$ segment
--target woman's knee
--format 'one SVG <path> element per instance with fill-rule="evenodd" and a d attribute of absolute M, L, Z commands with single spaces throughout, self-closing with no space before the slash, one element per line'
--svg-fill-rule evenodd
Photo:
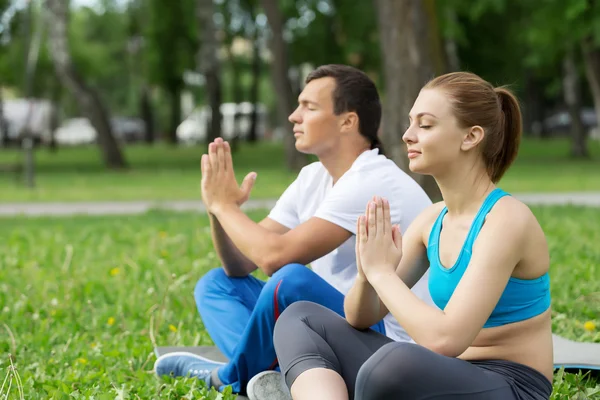
<path fill-rule="evenodd" d="M 306 304 L 311 304 L 310 302 L 300 301 L 291 305 L 285 309 L 276 321 L 273 336 L 275 348 L 277 349 L 278 345 L 282 346 L 290 340 L 289 336 L 289 332 L 293 332 L 299 324 L 302 324 L 307 314 Z"/>
<path fill-rule="evenodd" d="M 333 311 L 319 304 L 308 301 L 297 301 L 286 308 L 275 322 L 274 341 L 281 343 L 289 342 L 290 338 L 295 336 L 298 333 L 307 331 L 299 328 L 304 325 L 323 337 L 325 336 L 325 331 L 334 332 L 339 331 L 339 328 L 347 324 L 346 320 L 341 317 Z"/>
<path fill-rule="evenodd" d="M 418 345 L 409 343 L 392 342 L 383 346 L 364 363 L 358 373 L 356 383 L 356 392 L 358 397 L 365 400 L 385 398 L 395 398 L 389 396 L 407 396 L 419 387 L 425 377 L 422 369 L 427 367 L 423 362 L 426 358 L 424 352 L 429 351 Z"/>

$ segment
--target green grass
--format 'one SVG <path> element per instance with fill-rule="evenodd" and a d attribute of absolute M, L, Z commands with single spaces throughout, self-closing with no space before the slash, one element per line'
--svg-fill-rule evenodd
<path fill-rule="evenodd" d="M 205 151 L 205 147 L 175 147 L 164 145 L 157 145 L 153 147 L 137 146 L 124 147 L 123 151 L 131 168 L 120 172 L 108 171 L 103 167 L 98 149 L 94 147 L 78 148 L 64 148 L 53 154 L 46 149 L 36 150 L 36 189 L 28 190 L 22 183 L 16 183 L 14 174 L 0 174 L 0 202 L 35 201 L 55 201 L 64 202 L 75 201 L 130 200 L 165 200 L 200 199 L 200 158 Z M 234 166 L 240 183 L 246 174 L 252 171 L 258 172 L 257 180 L 252 194 L 252 198 L 267 198 L 278 197 L 293 180 L 296 175 L 284 169 L 284 154 L 280 145 L 272 143 L 261 143 L 255 146 L 246 145 L 234 154 Z M 0 151 L 0 164 L 19 160 L 20 154 L 14 151 Z"/>
<path fill-rule="evenodd" d="M 154 363 L 153 345 L 212 345 L 197 313 L 193 297 L 193 286 L 201 276 L 219 263 L 211 244 L 206 215 L 155 211 L 144 215 L 60 218 L 33 218 L 13 217 L 0 219 L 0 380 L 7 376 L 10 363 L 8 353 L 12 354 L 27 399 L 140 398 L 193 398 L 211 398 L 192 380 L 158 380 L 150 372 Z M 600 328 L 600 213 L 599 209 L 567 207 L 539 207 L 534 209 L 547 235 L 552 257 L 551 281 L 554 332 L 573 339 L 600 343 L 600 330 L 584 330 L 585 321 L 592 321 Z M 558 373 L 555 378 L 553 399 L 584 398 L 577 395 L 600 393 L 600 382 L 581 375 Z M 266 211 L 251 213 L 253 220 L 261 219 Z M 13 381 L 10 398 L 17 398 L 16 382 Z"/>
<path fill-rule="evenodd" d="M 64 148 L 53 154 L 44 148 L 36 151 L 36 187 L 33 191 L 25 188 L 21 181 L 16 182 L 14 174 L 0 173 L 0 202 L 57 201 L 55 202 L 118 200 L 167 200 L 200 199 L 199 187 L 200 177 L 199 161 L 205 147 L 173 147 L 158 145 L 153 147 L 137 146 L 125 147 L 124 152 L 131 167 L 127 172 L 111 172 L 103 168 L 99 152 L 95 147 L 83 148 Z M 569 158 L 569 143 L 564 140 L 542 141 L 529 139 L 524 142 L 518 159 L 501 182 L 502 187 L 510 192 L 600 191 L 600 142 L 590 142 L 589 146 L 592 156 L 590 160 L 573 160 Z M 255 146 L 244 144 L 234 155 L 234 164 L 239 181 L 250 171 L 258 171 L 258 178 L 252 194 L 252 198 L 269 198 L 278 197 L 297 175 L 284 168 L 284 152 L 279 144 L 261 143 Z M 0 150 L 0 164 L 13 163 L 20 159 L 21 154 L 14 150 Z"/>
<path fill-rule="evenodd" d="M 579 160 L 570 158 L 569 153 L 570 149 L 568 141 L 562 140 L 555 140 L 545 141 L 528 139 L 524 141 L 520 149 L 519 156 L 500 183 L 504 189 L 514 193 L 521 192 L 557 192 L 580 191 L 600 191 L 600 141 L 589 141 L 589 148 L 591 156 L 589 160 Z"/>

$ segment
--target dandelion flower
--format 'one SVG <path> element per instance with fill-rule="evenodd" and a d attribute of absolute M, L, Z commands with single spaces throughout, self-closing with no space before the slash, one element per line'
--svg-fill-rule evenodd
<path fill-rule="evenodd" d="M 584 325 L 584 329 L 590 332 L 592 332 L 596 330 L 596 324 L 592 321 L 586 321 Z"/>

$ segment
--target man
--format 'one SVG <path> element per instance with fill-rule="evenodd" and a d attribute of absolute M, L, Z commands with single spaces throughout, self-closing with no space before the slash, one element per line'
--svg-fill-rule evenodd
<path fill-rule="evenodd" d="M 355 243 L 356 221 L 374 195 L 388 198 L 391 204 L 392 221 L 404 231 L 416 216 L 431 202 L 419 185 L 382 154 L 378 133 L 381 117 L 381 105 L 375 84 L 362 72 L 349 66 L 325 65 L 309 74 L 297 108 L 290 116 L 298 151 L 316 155 L 320 160 L 302 169 L 297 178 L 285 191 L 267 217 L 257 225 L 239 209 L 248 198 L 257 174 L 249 173 L 239 188 L 234 176 L 229 145 L 219 138 L 210 144 L 208 154 L 202 157 L 202 198 L 209 212 L 214 246 L 223 264 L 222 268 L 211 270 L 197 284 L 195 294 L 198 309 L 210 337 L 230 361 L 224 365 L 192 355 L 180 353 L 161 357 L 155 365 L 157 374 L 192 375 L 219 389 L 231 384 L 234 392 L 258 398 L 259 377 L 277 377 L 275 373 L 263 373 L 278 368 L 272 338 L 275 321 L 283 310 L 295 301 L 307 300 L 321 304 L 344 316 L 343 299 L 356 278 Z M 389 315 L 372 328 L 396 340 L 411 340 L 402 328 Z M 418 296 L 430 302 L 425 276 L 413 289 Z M 249 274 L 260 268 L 270 279 L 265 283 Z M 270 393 L 271 399 L 283 395 Z"/>

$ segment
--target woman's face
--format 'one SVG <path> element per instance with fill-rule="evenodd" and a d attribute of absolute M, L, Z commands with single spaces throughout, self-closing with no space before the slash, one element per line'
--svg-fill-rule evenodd
<path fill-rule="evenodd" d="M 417 173 L 431 175 L 437 175 L 449 170 L 461 157 L 465 149 L 465 140 L 467 140 L 471 129 L 460 127 L 452 109 L 452 105 L 449 98 L 441 89 L 422 89 L 410 112 L 409 117 L 410 124 L 403 136 L 403 140 L 407 145 L 410 170 Z"/>

